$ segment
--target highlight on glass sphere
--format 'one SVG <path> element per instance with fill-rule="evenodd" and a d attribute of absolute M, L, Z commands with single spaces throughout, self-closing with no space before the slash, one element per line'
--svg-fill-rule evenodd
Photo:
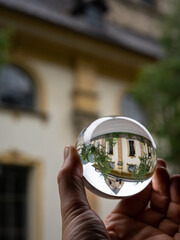
<path fill-rule="evenodd" d="M 156 145 L 151 135 L 143 125 L 136 121 L 127 117 L 115 116 L 110 116 L 108 117 L 103 117 L 98 119 L 93 122 L 81 132 L 77 140 L 76 146 L 82 162 L 83 168 L 83 173 L 85 185 L 91 191 L 100 196 L 107 198 L 121 198 L 133 195 L 143 190 L 150 182 L 156 166 Z"/>

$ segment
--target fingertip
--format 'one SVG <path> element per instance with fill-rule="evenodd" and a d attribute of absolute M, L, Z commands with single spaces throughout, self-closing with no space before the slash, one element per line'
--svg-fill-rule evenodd
<path fill-rule="evenodd" d="M 164 195 L 168 195 L 169 193 L 170 177 L 168 172 L 166 168 L 162 166 L 157 166 L 153 177 L 152 182 L 153 190 L 157 191 L 155 192 L 163 193 Z"/>
<path fill-rule="evenodd" d="M 160 158 L 158 158 L 157 161 L 157 165 L 158 167 L 162 167 L 166 168 L 167 166 L 166 161 L 164 159 Z"/>
<path fill-rule="evenodd" d="M 79 157 L 78 151 L 77 151 L 76 147 L 71 145 L 68 145 L 64 147 L 64 160 L 66 160 L 69 156 L 70 154 L 72 158 L 72 156 L 75 157 L 73 156 Z"/>
<path fill-rule="evenodd" d="M 171 185 L 175 186 L 174 187 L 179 189 L 180 191 L 180 175 L 176 174 L 177 175 L 173 175 L 171 178 Z"/>
<path fill-rule="evenodd" d="M 180 175 L 179 174 L 175 174 L 171 177 L 171 181 L 180 181 Z"/>
<path fill-rule="evenodd" d="M 167 170 L 164 166 L 161 166 L 157 165 L 155 171 L 153 178 L 158 177 L 160 181 L 161 178 L 169 178 L 169 174 Z"/>
<path fill-rule="evenodd" d="M 79 154 L 78 155 L 77 149 L 73 146 L 69 145 L 64 148 L 64 161 L 62 167 L 59 172 L 57 178 L 58 184 L 60 183 L 61 179 L 68 178 L 68 177 L 73 175 L 82 178 L 83 174 L 83 170 Z"/>

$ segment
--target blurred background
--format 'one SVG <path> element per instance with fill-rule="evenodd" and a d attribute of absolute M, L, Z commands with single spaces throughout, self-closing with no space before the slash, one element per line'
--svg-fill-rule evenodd
<path fill-rule="evenodd" d="M 70 144 L 74 145 L 77 137 L 83 128 L 98 117 L 109 115 L 122 115 L 134 118 L 147 126 L 155 138 L 158 148 L 158 156 L 167 158 L 171 174 L 179 172 L 180 148 L 179 144 L 180 130 L 180 99 L 179 95 L 180 85 L 179 79 L 180 75 L 180 21 L 179 17 L 180 7 L 178 1 L 162 0 L 45 0 L 0 0 L 0 149 L 0 240 L 15 240 L 57 240 L 61 238 L 61 220 L 57 182 L 56 178 L 63 161 L 63 150 L 65 145 Z M 115 205 L 118 201 L 102 199 L 87 191 L 88 198 L 93 208 L 103 219 Z"/>

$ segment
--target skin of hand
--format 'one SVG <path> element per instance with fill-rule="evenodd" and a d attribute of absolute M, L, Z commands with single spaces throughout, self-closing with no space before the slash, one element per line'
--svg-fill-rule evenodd
<path fill-rule="evenodd" d="M 107 217 L 104 222 L 99 217 L 95 212 L 91 210 L 86 197 L 83 180 L 83 170 L 80 158 L 75 147 L 71 146 L 66 146 L 64 152 L 64 163 L 57 177 L 61 202 L 62 224 L 62 240 L 146 240 L 180 240 L 180 175 L 176 175 L 170 178 L 166 168 L 165 160 L 159 159 L 153 179 L 146 189 L 135 195 L 122 199 L 111 213 Z"/>

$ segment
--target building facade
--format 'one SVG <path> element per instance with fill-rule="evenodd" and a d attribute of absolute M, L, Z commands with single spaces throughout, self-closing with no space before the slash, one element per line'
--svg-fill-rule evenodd
<path fill-rule="evenodd" d="M 63 149 L 66 144 L 74 144 L 79 133 L 84 126 L 100 116 L 123 114 L 122 100 L 130 83 L 135 80 L 137 72 L 143 64 L 155 62 L 162 57 L 163 53 L 157 40 L 159 32 L 158 24 L 163 18 L 168 8 L 168 1 L 143 1 L 137 0 L 119 1 L 115 0 L 109 1 L 48 1 L 0 0 L 0 29 L 8 28 L 13 29 L 13 33 L 9 61 L 1 67 L 0 78 L 0 208 L 3 213 L 0 217 L 0 238 L 38 240 L 59 239 L 61 234 L 61 222 L 58 191 L 56 177 L 63 161 Z M 89 192 L 88 196 L 91 206 L 102 218 L 111 210 L 116 203 L 111 201 L 99 198 Z M 130 144 L 124 138 L 124 145 Z M 123 166 L 117 164 L 118 170 Z"/>
<path fill-rule="evenodd" d="M 149 140 L 141 136 L 124 133 L 115 133 L 119 137 L 113 138 L 109 133 L 109 136 L 102 136 L 97 139 L 92 141 L 92 143 L 97 149 L 100 149 L 107 153 L 110 159 L 111 170 L 109 174 L 117 177 L 127 181 L 134 181 L 139 179 L 134 179 L 133 173 L 136 166 L 140 166 L 141 158 L 147 159 L 151 166 L 148 171 L 144 177 L 144 179 L 149 178 L 153 173 L 156 162 L 156 151 Z"/>

